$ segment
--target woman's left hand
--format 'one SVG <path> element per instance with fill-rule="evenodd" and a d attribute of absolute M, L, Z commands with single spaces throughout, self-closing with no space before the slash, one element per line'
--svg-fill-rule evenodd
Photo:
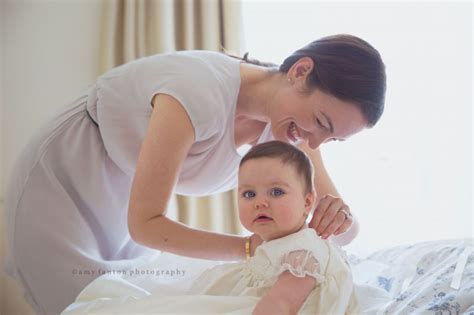
<path fill-rule="evenodd" d="M 263 242 L 262 238 L 258 235 L 254 233 L 250 237 L 250 256 L 254 256 L 255 252 L 257 247 L 263 243 Z"/>
<path fill-rule="evenodd" d="M 309 222 L 309 227 L 315 229 L 318 235 L 325 239 L 332 235 L 338 235 L 344 233 L 351 227 L 353 220 L 349 207 L 341 198 L 327 194 L 322 198 L 320 199 L 310 223 Z"/>

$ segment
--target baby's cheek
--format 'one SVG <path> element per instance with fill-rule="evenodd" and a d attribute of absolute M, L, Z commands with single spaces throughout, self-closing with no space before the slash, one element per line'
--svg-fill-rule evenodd
<path fill-rule="evenodd" d="M 281 218 L 283 222 L 289 222 L 294 221 L 295 217 L 295 215 L 292 209 L 290 208 L 286 208 L 281 214 Z"/>
<path fill-rule="evenodd" d="M 249 211 L 245 211 L 245 209 L 242 209 L 239 213 L 240 220 L 244 227 L 248 229 L 252 220 L 251 214 Z"/>

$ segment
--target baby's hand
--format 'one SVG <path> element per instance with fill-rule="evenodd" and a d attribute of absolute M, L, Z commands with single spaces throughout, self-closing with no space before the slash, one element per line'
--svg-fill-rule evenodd
<path fill-rule="evenodd" d="M 333 234 L 338 235 L 347 231 L 352 226 L 353 219 L 348 206 L 341 198 L 326 194 L 319 202 L 309 225 L 310 228 L 314 228 L 318 234 L 324 239 L 326 239 Z"/>

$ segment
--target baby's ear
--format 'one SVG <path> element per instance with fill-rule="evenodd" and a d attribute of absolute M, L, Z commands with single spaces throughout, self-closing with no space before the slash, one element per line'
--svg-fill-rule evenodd
<path fill-rule="evenodd" d="M 305 204 L 306 214 L 309 214 L 313 209 L 315 205 L 317 195 L 314 189 L 313 191 L 308 192 L 305 197 Z"/>

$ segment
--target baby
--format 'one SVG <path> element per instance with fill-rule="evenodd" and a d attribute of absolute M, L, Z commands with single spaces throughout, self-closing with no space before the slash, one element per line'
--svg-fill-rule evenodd
<path fill-rule="evenodd" d="M 281 142 L 273 141 L 254 146 L 241 160 L 239 172 L 238 197 L 240 219 L 245 228 L 261 237 L 264 241 L 247 260 L 214 265 L 197 276 L 187 290 L 170 294 L 165 290 L 156 288 L 151 292 L 132 284 L 128 284 L 125 279 L 101 279 L 104 284 L 93 282 L 63 314 L 68 315 L 93 310 L 93 314 L 151 312 L 157 314 L 205 314 L 343 314 L 359 312 L 359 303 L 355 294 L 350 270 L 341 251 L 329 240 L 321 239 L 314 229 L 308 228 L 306 220 L 314 206 L 316 195 L 313 186 L 313 171 L 311 162 L 305 154 L 294 146 Z M 104 295 L 105 288 L 108 293 Z"/>
<path fill-rule="evenodd" d="M 316 195 L 313 185 L 313 174 L 312 163 L 304 153 L 292 145 L 277 141 L 272 141 L 255 146 L 241 159 L 238 181 L 238 199 L 240 219 L 246 229 L 260 236 L 265 242 L 256 249 L 254 256 L 244 262 L 223 264 L 206 271 L 199 277 L 190 289 L 189 294 L 198 294 L 226 296 L 249 296 L 258 298 L 252 314 L 295 314 L 299 312 L 317 314 L 357 313 L 358 304 L 353 289 L 351 272 L 339 249 L 330 241 L 321 239 L 314 229 L 307 228 L 306 219 L 314 206 Z"/>

